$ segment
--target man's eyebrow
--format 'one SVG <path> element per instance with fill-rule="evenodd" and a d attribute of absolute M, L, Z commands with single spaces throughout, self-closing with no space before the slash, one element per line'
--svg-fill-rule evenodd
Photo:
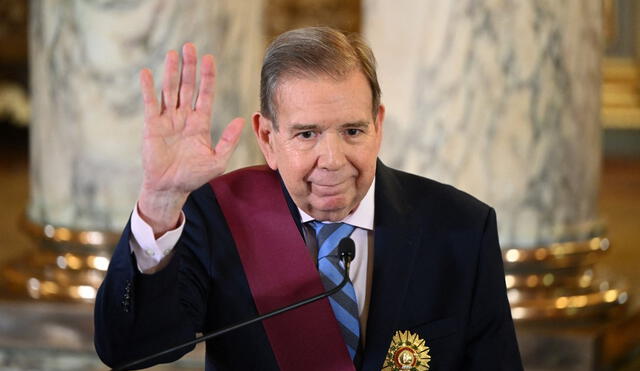
<path fill-rule="evenodd" d="M 319 124 L 309 123 L 311 124 L 299 123 L 293 123 L 290 127 L 290 131 L 297 131 L 316 130 L 321 126 Z M 356 121 L 354 122 L 350 122 L 344 123 L 339 126 L 342 128 L 363 128 L 369 126 L 370 123 L 366 121 Z"/>
<path fill-rule="evenodd" d="M 355 122 L 351 122 L 345 123 L 340 126 L 343 128 L 361 128 L 369 126 L 370 123 L 367 121 L 357 121 Z"/>
<path fill-rule="evenodd" d="M 296 131 L 313 130 L 318 128 L 320 126 L 317 124 L 307 124 L 299 123 L 295 123 L 291 125 L 290 128 L 292 131 Z"/>

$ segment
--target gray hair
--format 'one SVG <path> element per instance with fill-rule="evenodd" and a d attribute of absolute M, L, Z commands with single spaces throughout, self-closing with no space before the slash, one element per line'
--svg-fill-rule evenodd
<path fill-rule="evenodd" d="M 372 106 L 373 116 L 377 116 L 381 93 L 377 78 L 375 58 L 370 48 L 358 34 L 346 34 L 328 27 L 309 27 L 288 31 L 278 36 L 267 49 L 262 66 L 260 85 L 260 103 L 261 114 L 273 122 L 274 130 L 278 130 L 276 115 L 277 109 L 275 99 L 279 82 L 286 76 L 313 77 L 320 75 L 326 75 L 336 79 L 341 79 L 351 72 L 358 69 L 364 74 L 368 81 L 372 92 Z"/>

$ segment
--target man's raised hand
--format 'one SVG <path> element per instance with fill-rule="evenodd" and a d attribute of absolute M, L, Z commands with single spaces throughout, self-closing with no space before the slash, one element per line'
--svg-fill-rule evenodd
<path fill-rule="evenodd" d="M 196 86 L 196 75 L 197 55 L 195 45 L 188 43 L 183 46 L 182 68 L 179 74 L 179 55 L 174 51 L 168 51 L 165 61 L 161 103 L 157 99 L 151 71 L 147 69 L 141 70 L 140 79 L 144 103 L 143 168 L 143 183 L 139 197 L 138 210 L 139 214 L 153 229 L 156 236 L 176 227 L 179 220 L 180 212 L 189 193 L 201 186 L 211 179 L 223 173 L 231 155 L 237 146 L 244 123 L 244 119 L 238 118 L 231 121 L 223 132 L 217 144 L 212 148 L 210 130 L 216 75 L 215 63 L 212 55 L 203 56 L 200 67 L 201 80 L 193 103 Z"/>

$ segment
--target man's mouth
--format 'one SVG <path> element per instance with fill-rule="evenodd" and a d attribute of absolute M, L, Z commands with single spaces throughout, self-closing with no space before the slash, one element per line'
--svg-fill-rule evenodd
<path fill-rule="evenodd" d="M 320 196 L 332 196 L 344 193 L 348 181 L 344 180 L 343 181 L 335 182 L 315 183 L 311 183 L 312 192 Z"/>

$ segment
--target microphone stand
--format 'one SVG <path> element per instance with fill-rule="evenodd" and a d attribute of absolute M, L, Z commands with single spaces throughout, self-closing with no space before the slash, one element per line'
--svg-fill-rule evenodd
<path fill-rule="evenodd" d="M 203 335 L 187 342 L 183 343 L 129 363 L 112 369 L 112 371 L 122 371 L 134 366 L 152 359 L 172 352 L 224 334 L 229 332 L 272 317 L 314 302 L 334 294 L 341 290 L 349 282 L 349 269 L 351 261 L 355 254 L 355 250 L 354 241 L 347 237 L 338 242 L 339 255 L 345 266 L 343 278 L 339 285 L 330 290 L 287 306 L 272 311 L 249 320 L 243 321 L 229 326 L 211 333 Z"/>

